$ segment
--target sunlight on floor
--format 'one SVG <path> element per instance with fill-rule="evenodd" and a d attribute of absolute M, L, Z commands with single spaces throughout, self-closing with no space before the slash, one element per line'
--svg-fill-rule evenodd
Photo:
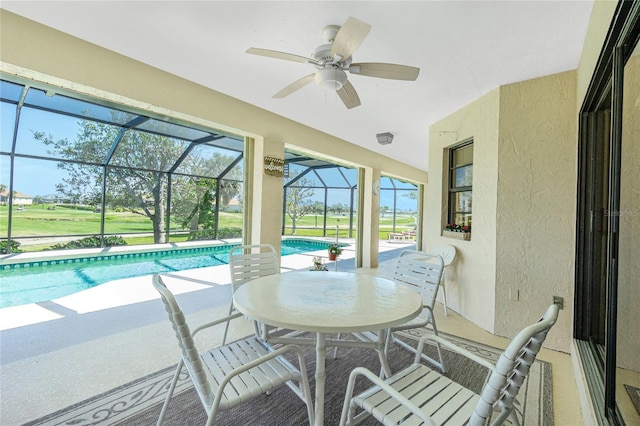
<path fill-rule="evenodd" d="M 67 315 L 73 315 L 84 314 L 159 299 L 159 295 L 152 285 L 152 276 L 145 276 L 113 281 L 60 298 L 45 302 L 23 305 L 0 309 L 0 330 L 5 330 L 62 318 Z M 179 271 L 163 275 L 166 283 L 174 294 L 182 294 L 205 289 L 215 285 L 229 285 L 228 266 L 218 266 L 186 271 Z"/>

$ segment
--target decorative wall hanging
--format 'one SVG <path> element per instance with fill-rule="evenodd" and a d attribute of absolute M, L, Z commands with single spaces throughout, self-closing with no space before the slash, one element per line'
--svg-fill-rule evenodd
<path fill-rule="evenodd" d="M 284 159 L 282 159 L 270 156 L 264 156 L 264 173 L 269 176 L 282 177 L 284 176 L 285 168 L 285 163 Z"/>

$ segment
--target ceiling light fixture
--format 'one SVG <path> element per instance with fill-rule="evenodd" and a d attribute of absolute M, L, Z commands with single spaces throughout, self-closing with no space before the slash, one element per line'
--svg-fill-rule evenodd
<path fill-rule="evenodd" d="M 387 132 L 384 133 L 376 134 L 378 142 L 382 145 L 384 145 L 391 144 L 394 137 L 395 136 L 391 133 Z"/>
<path fill-rule="evenodd" d="M 315 75 L 315 80 L 317 85 L 327 90 L 334 91 L 340 90 L 344 84 L 347 80 L 347 76 L 345 72 L 341 69 L 332 67 L 328 67 L 318 71 Z"/>

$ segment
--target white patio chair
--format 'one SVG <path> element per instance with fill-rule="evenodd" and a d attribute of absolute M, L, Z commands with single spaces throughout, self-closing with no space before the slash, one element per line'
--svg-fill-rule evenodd
<path fill-rule="evenodd" d="M 433 310 L 444 266 L 442 258 L 435 254 L 412 250 L 404 250 L 396 260 L 393 271 L 393 280 L 409 287 L 420 294 L 423 302 L 423 310 L 418 317 L 404 324 L 391 328 L 388 332 L 385 350 L 387 354 L 391 343 L 395 343 L 412 352 L 416 353 L 416 349 L 395 336 L 393 332 L 425 327 L 430 324 L 435 335 L 439 335 Z M 441 347 L 437 345 L 439 362 L 426 355 L 422 354 L 424 360 L 437 366 L 444 372 L 445 368 L 441 353 Z"/>
<path fill-rule="evenodd" d="M 407 286 L 420 294 L 423 302 L 423 309 L 419 316 L 408 322 L 387 330 L 385 349 L 386 356 L 391 343 L 395 343 L 412 352 L 416 353 L 416 348 L 396 338 L 393 333 L 397 331 L 424 327 L 430 324 L 437 336 L 438 333 L 433 310 L 443 269 L 443 260 L 439 255 L 413 250 L 403 250 L 396 259 L 393 269 L 392 279 L 396 282 Z M 444 372 L 445 367 L 442 359 L 440 345 L 437 346 L 439 362 L 423 353 L 423 359 L 437 366 Z M 370 332 L 350 333 L 361 341 L 368 341 L 377 340 L 377 334 Z M 333 359 L 337 358 L 338 346 L 334 350 Z"/>
<path fill-rule="evenodd" d="M 162 424 L 167 409 L 183 365 L 187 368 L 190 377 L 208 417 L 206 425 L 212 425 L 218 411 L 228 409 L 259 395 L 286 384 L 306 403 L 310 425 L 313 424 L 314 414 L 306 367 L 302 352 L 296 345 L 286 345 L 270 352 L 254 335 L 203 353 L 199 352 L 194 341 L 194 336 L 200 331 L 242 316 L 238 313 L 201 325 L 191 332 L 184 315 L 174 296 L 167 288 L 158 274 L 153 275 L 153 285 L 160 294 L 170 321 L 175 332 L 182 355 L 175 372 L 157 422 L 158 426 Z M 297 357 L 299 369 L 295 367 L 281 355 L 293 352 Z"/>
<path fill-rule="evenodd" d="M 280 273 L 280 268 L 277 253 L 273 245 L 269 244 L 258 244 L 254 245 L 245 245 L 233 247 L 229 253 L 229 262 L 231 281 L 232 296 L 239 287 L 248 281 L 264 276 L 272 275 Z M 227 324 L 223 336 L 222 344 L 225 345 L 228 332 L 229 324 Z M 229 314 L 231 315 L 235 310 L 232 299 L 230 305 Z M 260 333 L 256 324 L 256 335 Z"/>
<path fill-rule="evenodd" d="M 445 316 L 449 315 L 447 309 L 446 286 L 446 277 L 447 267 L 451 265 L 455 258 L 456 254 L 456 250 L 455 246 L 451 245 L 442 245 L 444 246 L 439 246 L 429 251 L 429 253 L 438 254 L 443 258 L 444 269 L 440 284 L 441 289 L 442 287 L 443 304 Z"/>
<path fill-rule="evenodd" d="M 421 351 L 426 340 L 433 340 L 461 355 L 490 369 L 490 375 L 480 395 L 443 376 L 420 363 L 420 358 L 417 354 L 413 364 L 384 381 L 365 368 L 359 367 L 351 371 L 340 422 L 340 426 L 357 424 L 371 415 L 384 425 L 441 425 L 445 423 L 452 426 L 461 425 L 501 425 L 510 417 L 514 424 L 519 424 L 514 412 L 514 401 L 520 388 L 546 337 L 548 331 L 556 321 L 559 309 L 558 305 L 551 305 L 541 320 L 519 332 L 497 361 L 496 365 L 438 336 L 426 335 L 421 338 L 418 347 Z M 353 392 L 356 379 L 361 376 L 372 382 L 374 386 L 354 397 Z"/>

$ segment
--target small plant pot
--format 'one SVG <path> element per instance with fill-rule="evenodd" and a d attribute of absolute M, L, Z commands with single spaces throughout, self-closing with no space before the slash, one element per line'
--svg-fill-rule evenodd
<path fill-rule="evenodd" d="M 330 262 L 331 261 L 335 261 L 337 258 L 337 254 L 335 253 L 329 252 L 328 254 Z"/>
<path fill-rule="evenodd" d="M 449 238 L 457 239 L 462 240 L 470 240 L 471 238 L 471 232 L 459 232 L 447 230 L 443 230 L 443 236 Z"/>

